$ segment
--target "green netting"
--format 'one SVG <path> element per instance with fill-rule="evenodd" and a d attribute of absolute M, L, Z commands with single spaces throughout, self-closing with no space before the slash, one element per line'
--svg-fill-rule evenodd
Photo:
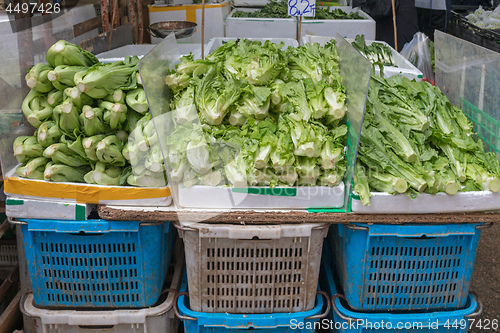
<path fill-rule="evenodd" d="M 500 122 L 475 106 L 463 98 L 460 98 L 460 104 L 464 113 L 473 124 L 474 126 L 474 130 L 483 142 L 486 151 L 495 153 L 500 159 Z"/>

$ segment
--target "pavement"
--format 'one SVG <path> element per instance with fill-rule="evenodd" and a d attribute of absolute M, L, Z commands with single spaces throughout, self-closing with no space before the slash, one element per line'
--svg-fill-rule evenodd
<path fill-rule="evenodd" d="M 468 333 L 477 333 L 500 332 L 500 328 L 493 329 L 492 324 L 495 319 L 500 327 L 500 223 L 496 223 L 492 228 L 482 230 L 474 270 L 471 286 L 471 290 L 475 291 L 479 295 L 484 307 L 483 314 L 474 323 L 471 320 L 472 326 Z"/>

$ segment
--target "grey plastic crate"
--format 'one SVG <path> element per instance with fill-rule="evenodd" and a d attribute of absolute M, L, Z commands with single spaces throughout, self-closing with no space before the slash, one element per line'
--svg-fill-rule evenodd
<path fill-rule="evenodd" d="M 0 267 L 11 266 L 17 266 L 18 264 L 18 257 L 16 241 L 14 240 L 0 240 Z"/>
<path fill-rule="evenodd" d="M 190 304 L 191 310 L 199 312 L 218 313 L 244 313 L 248 314 L 267 313 L 283 313 L 307 311 L 313 308 L 315 303 L 323 240 L 327 233 L 328 224 L 244 225 L 189 223 L 180 223 L 180 236 L 184 240 Z"/>

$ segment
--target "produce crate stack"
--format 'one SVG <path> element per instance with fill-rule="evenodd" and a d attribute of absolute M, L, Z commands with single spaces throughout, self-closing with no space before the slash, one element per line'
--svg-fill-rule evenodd
<path fill-rule="evenodd" d="M 334 44 L 298 47 L 286 39 L 281 43 L 275 39 L 261 40 L 211 39 L 205 60 L 195 60 L 190 57 L 182 58 L 175 71 L 170 73 L 169 53 L 175 46 L 167 39 L 142 59 L 139 66 L 155 123 L 166 159 L 165 163 L 176 207 L 189 209 L 238 208 L 285 209 L 323 207 L 327 209 L 344 209 L 344 175 L 352 171 L 351 152 L 345 153 L 346 140 L 356 141 L 359 131 L 353 122 L 348 126 L 344 120 L 346 95 L 352 85 L 358 87 L 364 101 L 370 73 L 370 64 L 342 39 L 338 51 Z M 232 223 L 211 223 L 183 220 L 180 213 L 177 225 L 186 251 L 186 276 L 183 290 L 176 303 L 176 310 L 187 332 L 236 332 L 253 329 L 286 332 L 293 332 L 295 320 L 305 326 L 301 332 L 312 332 L 311 324 L 326 316 L 327 312 L 321 313 L 325 300 L 318 293 L 318 278 L 322 245 L 329 225 L 324 223 L 282 224 L 240 225 L 236 220 Z M 340 83 L 339 57 L 344 52 L 353 51 L 352 64 L 346 64 L 344 70 L 351 66 L 367 70 L 361 80 Z M 304 68 L 295 65 L 310 56 L 317 57 L 317 65 L 324 69 L 324 77 L 314 77 Z M 308 94 L 318 97 L 317 111 L 313 111 L 305 94 L 304 84 L 309 84 Z M 352 107 L 352 114 L 363 113 L 364 102 L 359 109 Z M 169 94 L 158 83 L 166 82 Z M 225 62 L 227 71 L 218 71 Z M 254 72 L 247 71 L 247 66 L 253 66 Z M 318 90 L 312 89 L 317 80 Z M 213 108 L 211 99 L 217 99 Z"/>
<path fill-rule="evenodd" d="M 362 304 L 361 308 L 375 308 L 379 305 L 380 310 L 362 310 L 351 308 L 352 298 L 342 293 L 341 287 L 334 276 L 337 271 L 333 264 L 332 259 L 329 255 L 330 251 L 329 244 L 325 243 L 320 276 L 321 289 L 331 296 L 332 310 L 329 317 L 331 330 L 333 332 L 360 333 L 382 331 L 407 333 L 414 332 L 451 332 L 464 333 L 468 331 L 469 319 L 473 319 L 480 315 L 483 308 L 476 294 L 470 293 L 461 298 L 463 305 L 459 308 L 429 310 L 425 312 L 419 311 L 409 311 L 408 309 L 415 306 L 430 305 L 426 302 L 419 304 L 413 300 L 434 300 L 433 296 L 428 296 L 439 284 L 438 280 L 433 286 L 432 276 L 429 281 L 415 280 L 421 276 L 431 276 L 438 273 L 431 273 L 430 269 L 422 273 L 382 273 L 383 267 L 368 275 L 373 277 L 377 274 L 388 276 L 394 275 L 402 277 L 401 281 L 391 281 L 387 284 L 383 283 L 369 286 L 372 295 L 366 298 L 376 303 Z M 386 261 L 370 261 L 366 266 L 359 268 L 368 270 L 372 263 L 385 265 L 384 263 L 391 262 L 390 258 Z M 409 247 L 386 247 L 384 242 L 382 249 L 402 250 L 406 251 Z M 381 309 L 389 307 L 401 309 L 393 313 Z M 419 295 L 411 295 L 413 291 L 427 293 L 422 299 Z M 358 290 L 357 297 L 367 290 L 365 285 L 363 290 Z M 381 242 L 391 238 L 377 236 Z M 407 284 L 411 282 L 414 286 L 394 286 L 400 284 Z M 398 265 L 409 261 L 393 261 Z M 376 289 L 383 291 L 381 297 L 375 291 Z M 431 251 L 439 248 L 427 248 Z M 360 280 L 351 280 L 355 284 Z M 356 249 L 355 252 L 361 254 L 360 250 Z M 417 247 L 410 247 L 411 251 Z M 410 300 L 401 302 L 397 300 Z M 396 272 L 396 267 L 391 269 Z M 445 250 L 448 247 L 440 247 Z"/>
<path fill-rule="evenodd" d="M 225 20 L 225 37 L 268 38 L 291 38 L 299 40 L 304 35 L 317 35 L 334 37 L 339 33 L 342 37 L 353 38 L 360 33 L 368 39 L 374 40 L 376 28 L 375 22 L 372 18 L 360 9 L 347 6 L 329 7 L 315 7 L 315 17 L 304 17 L 300 29 L 297 17 L 289 16 L 287 2 L 282 0 L 277 2 L 264 0 L 235 0 L 235 7 Z"/>

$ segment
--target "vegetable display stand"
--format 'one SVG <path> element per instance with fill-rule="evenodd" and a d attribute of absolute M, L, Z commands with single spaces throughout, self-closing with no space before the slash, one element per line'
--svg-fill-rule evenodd
<path fill-rule="evenodd" d="M 236 103 L 238 95 L 253 106 L 256 93 L 265 97 L 262 112 L 252 119 L 257 107 L 249 107 L 247 115 L 228 114 L 229 109 L 214 112 L 207 108 L 213 81 L 227 80 L 221 76 L 213 77 L 215 67 L 209 67 L 210 75 L 204 75 L 204 94 L 194 94 L 200 99 L 207 99 L 207 103 L 193 104 L 188 108 L 177 107 L 179 101 L 169 99 L 174 95 L 180 98 L 195 88 L 191 86 L 177 86 L 176 82 L 187 76 L 179 73 L 184 67 L 190 68 L 192 60 L 183 58 L 182 66 L 177 66 L 178 72 L 167 74 L 168 68 L 175 67 L 173 45 L 167 38 L 140 61 L 139 66 L 141 73 L 147 73 L 143 82 L 149 101 L 158 137 L 168 145 L 163 145 L 167 171 L 175 202 L 177 208 L 216 209 L 298 209 L 347 211 L 346 194 L 350 192 L 357 149 L 371 71 L 371 64 L 339 35 L 336 52 L 333 44 L 318 51 L 333 62 L 338 62 L 338 72 L 334 69 L 336 81 L 342 75 L 342 83 L 345 87 L 345 103 L 335 102 L 336 106 L 325 109 L 337 114 L 337 122 L 333 122 L 330 130 L 306 115 L 298 116 L 301 111 L 308 114 L 309 106 L 305 107 L 306 97 L 301 95 L 303 83 L 295 80 L 285 87 L 282 99 L 290 98 L 289 104 L 283 103 L 284 107 L 295 107 L 290 103 L 302 103 L 303 107 L 295 114 L 285 114 L 276 121 L 271 116 L 271 93 L 277 91 L 266 87 L 254 86 L 259 92 L 236 91 L 237 84 L 228 80 L 224 85 L 232 87 L 232 103 Z M 311 54 L 315 51 L 306 47 L 300 49 L 288 48 L 284 50 L 275 44 L 281 39 L 268 38 L 263 44 L 249 40 L 229 41 L 225 39 L 214 39 L 213 48 L 216 42 L 221 46 L 209 56 L 219 60 L 225 57 L 237 59 L 236 55 L 253 54 L 246 50 L 270 55 L 264 58 L 279 62 L 279 68 L 292 66 L 294 51 Z M 218 121 L 227 116 L 247 120 L 244 124 L 233 127 L 243 135 L 224 135 L 228 129 Z M 277 71 L 269 72 L 271 61 L 264 61 L 258 66 L 268 66 L 252 74 L 266 72 L 266 84 L 285 82 L 277 79 Z M 255 138 L 243 134 L 244 129 L 253 136 L 267 132 L 266 138 L 277 138 L 266 146 L 257 142 Z M 339 95 L 341 100 L 344 93 L 329 86 L 325 88 L 328 98 Z M 283 144 L 281 152 L 271 149 L 278 141 L 278 136 Z M 253 162 L 249 157 L 258 148 L 260 152 Z M 169 94 L 165 92 L 159 83 L 167 82 Z M 244 139 L 237 143 L 230 140 L 237 137 Z M 164 111 L 167 104 L 173 108 L 168 112 Z M 159 62 L 163 64 L 161 72 L 157 70 Z M 285 128 L 297 128 L 293 133 Z M 350 112 L 344 112 L 346 103 Z M 234 63 L 240 72 L 241 66 Z M 181 100 L 187 103 L 188 97 Z"/>
<path fill-rule="evenodd" d="M 340 224 L 331 226 L 328 241 L 340 280 L 340 285 L 351 308 L 362 311 L 423 311 L 457 309 L 463 308 L 467 301 L 481 228 L 489 226 L 481 223 L 469 224 L 427 225 L 401 225 L 359 224 L 346 225 Z"/>
<path fill-rule="evenodd" d="M 87 307 L 102 308 L 114 308 L 123 307 L 134 308 L 151 306 L 158 300 L 166 275 L 177 233 L 171 222 L 156 222 L 146 223 L 136 222 L 93 220 L 81 221 L 43 220 L 27 220 L 21 221 L 9 220 L 15 224 L 21 224 L 27 264 L 33 290 L 34 302 L 38 307 L 77 308 Z"/>
<path fill-rule="evenodd" d="M 399 75 L 407 78 L 411 80 L 414 79 L 417 81 L 422 81 L 423 73 L 405 58 L 398 52 L 388 44 L 382 41 L 366 40 L 366 44 L 369 45 L 373 43 L 380 43 L 390 48 L 393 60 L 396 67 L 388 66 L 384 66 L 383 71 L 384 77 L 390 77 L 395 75 Z M 320 43 L 320 45 L 323 45 L 332 39 L 332 37 L 327 37 L 319 35 L 303 35 L 302 38 L 303 43 Z M 377 66 L 375 66 L 375 74 L 380 76 L 380 68 Z M 346 40 L 351 43 L 355 40 L 350 38 Z"/>
<path fill-rule="evenodd" d="M 194 333 L 202 333 L 206 332 L 221 333 L 237 333 L 252 332 L 256 330 L 260 332 L 276 332 L 281 333 L 290 332 L 311 333 L 315 332 L 315 324 L 322 318 L 326 317 L 330 309 L 330 305 L 328 304 L 324 313 L 321 313 L 324 303 L 322 296 L 325 293 L 320 292 L 314 297 L 315 301 L 314 309 L 307 311 L 291 313 L 259 314 L 247 314 L 211 313 L 197 312 L 190 309 L 190 304 L 187 291 L 187 281 L 184 280 L 174 308 L 176 314 L 183 322 L 185 332 Z"/>
<path fill-rule="evenodd" d="M 173 275 L 169 289 L 165 289 L 156 305 L 147 308 L 137 309 L 98 311 L 100 310 L 50 310 L 38 308 L 34 303 L 33 294 L 29 293 L 22 299 L 21 309 L 27 320 L 34 324 L 36 333 L 45 333 L 49 332 L 60 333 L 84 333 L 90 331 L 94 333 L 173 333 L 177 332 L 179 321 L 174 315 L 173 306 L 177 291 L 181 284 L 184 267 L 182 251 L 179 256 L 174 256 L 175 265 L 173 269 Z"/>
<path fill-rule="evenodd" d="M 297 21 L 295 17 L 285 18 L 264 18 L 232 17 L 236 11 L 251 12 L 257 11 L 259 9 L 245 8 L 236 8 L 226 17 L 224 22 L 225 26 L 225 37 L 235 37 L 258 38 L 286 38 L 297 39 Z"/>
<path fill-rule="evenodd" d="M 245 226 L 224 224 L 182 223 L 178 225 L 180 237 L 184 240 L 191 310 L 200 312 L 215 313 L 221 312 L 250 314 L 310 311 L 315 305 L 316 291 L 323 240 L 327 232 L 328 224 L 318 224 Z"/>
<path fill-rule="evenodd" d="M 483 307 L 478 297 L 474 293 L 469 294 L 463 308 L 456 310 L 429 312 L 389 313 L 386 311 L 379 313 L 361 312 L 352 310 L 344 301 L 344 297 L 340 294 L 335 282 L 330 259 L 324 255 L 320 278 L 320 285 L 323 291 L 332 297 L 332 311 L 329 317 L 330 321 L 330 332 L 355 333 L 367 333 L 383 331 L 391 333 L 412 333 L 416 332 L 429 333 L 467 333 L 469 325 L 469 318 L 475 318 L 481 314 Z M 327 246 L 325 246 L 324 252 L 329 252 Z"/>
<path fill-rule="evenodd" d="M 363 11 L 358 8 L 354 8 L 347 6 L 342 6 L 338 7 L 332 7 L 332 9 L 339 9 L 347 13 L 356 12 L 364 19 L 311 19 L 305 18 L 302 22 L 301 36 L 297 36 L 300 38 L 306 35 L 325 36 L 325 34 L 333 38 L 338 34 L 345 38 L 354 38 L 358 35 L 364 35 L 366 39 L 373 40 L 375 39 L 375 35 L 376 27 L 375 20 Z"/>

